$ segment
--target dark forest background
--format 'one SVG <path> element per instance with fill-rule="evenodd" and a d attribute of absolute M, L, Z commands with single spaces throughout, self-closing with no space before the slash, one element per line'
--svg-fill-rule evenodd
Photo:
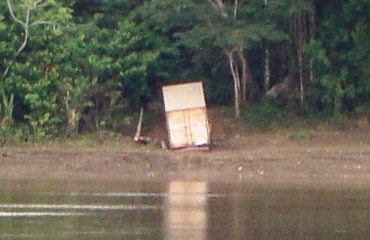
<path fill-rule="evenodd" d="M 130 125 L 140 108 L 149 109 L 161 102 L 161 89 L 162 85 L 198 80 L 204 83 L 208 106 L 233 106 L 235 118 L 267 112 L 266 118 L 276 117 L 280 111 L 293 113 L 304 118 L 315 116 L 340 120 L 344 117 L 368 116 L 370 101 L 370 1 L 364 0 L 132 0 L 0 0 L 0 106 L 1 134 L 18 135 L 26 140 L 29 134 L 39 139 L 52 136 L 104 130 L 122 131 Z"/>

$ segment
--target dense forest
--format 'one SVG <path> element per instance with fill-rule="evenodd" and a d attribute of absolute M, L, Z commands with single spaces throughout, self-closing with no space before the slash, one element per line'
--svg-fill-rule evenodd
<path fill-rule="evenodd" d="M 231 105 L 235 110 L 235 117 L 243 116 L 243 111 L 252 106 L 267 104 L 305 116 L 314 115 L 337 117 L 348 115 L 365 114 L 370 103 L 370 1 L 365 0 L 138 0 L 0 0 L 0 108 L 1 134 L 24 136 L 33 135 L 39 138 L 61 134 L 71 134 L 83 131 L 121 130 L 132 120 L 132 116 L 141 108 L 161 100 L 161 85 L 198 80 L 204 83 L 208 105 Z"/>

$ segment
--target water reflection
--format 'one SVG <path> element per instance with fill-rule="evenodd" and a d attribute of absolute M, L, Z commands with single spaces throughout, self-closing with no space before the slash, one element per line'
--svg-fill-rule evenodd
<path fill-rule="evenodd" d="M 168 194 L 166 199 L 165 214 L 165 237 L 169 240 L 186 240 L 190 239 L 195 240 L 203 240 L 207 239 L 207 227 L 208 223 L 207 214 L 207 204 L 208 184 L 204 182 L 190 182 L 177 181 L 169 183 Z"/>
<path fill-rule="evenodd" d="M 163 239 L 163 232 L 162 228 L 164 191 L 163 184 L 110 182 L 110 184 L 90 182 L 63 182 L 53 181 L 48 184 L 42 182 L 0 181 L 0 239 L 78 239 L 82 240 L 101 239 Z"/>
<path fill-rule="evenodd" d="M 0 181 L 0 239 L 77 239 L 81 240 L 102 239 L 130 239 L 207 240 L 284 239 L 334 239 L 338 240 L 357 239 L 370 240 L 370 189 L 349 189 L 278 187 L 262 185 L 240 184 L 233 183 L 227 184 L 196 182 L 144 183 L 131 183 L 123 182 L 115 183 L 73 182 L 69 183 L 63 182 L 41 183 L 33 182 Z"/>

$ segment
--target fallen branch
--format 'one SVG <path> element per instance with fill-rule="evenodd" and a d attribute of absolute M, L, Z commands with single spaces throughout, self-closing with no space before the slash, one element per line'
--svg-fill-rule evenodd
<path fill-rule="evenodd" d="M 139 118 L 139 119 L 136 131 L 134 138 L 134 141 L 137 142 L 140 140 L 141 131 L 142 127 L 143 116 L 144 110 L 143 112 L 143 107 L 141 107 Z"/>
<path fill-rule="evenodd" d="M 159 146 L 163 149 L 165 149 L 167 148 L 165 142 L 157 139 L 153 139 L 149 137 L 145 136 L 141 136 L 142 125 L 143 119 L 143 115 L 144 113 L 143 106 L 140 111 L 139 119 L 136 131 L 134 138 L 134 141 L 138 143 L 145 144 L 150 144 L 148 143 L 155 145 L 161 145 Z"/>

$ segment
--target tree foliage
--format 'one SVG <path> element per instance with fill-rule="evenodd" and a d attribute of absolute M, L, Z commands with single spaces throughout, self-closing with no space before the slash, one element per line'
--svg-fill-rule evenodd
<path fill-rule="evenodd" d="M 42 137 L 63 133 L 72 134 L 83 130 L 117 129 L 130 114 L 154 99 L 160 97 L 160 87 L 164 84 L 198 79 L 204 81 L 207 98 L 210 104 L 235 104 L 236 115 L 240 115 L 241 106 L 261 101 L 265 92 L 282 83 L 287 84 L 287 107 L 304 110 L 308 113 L 323 112 L 331 116 L 354 111 L 370 104 L 370 71 L 369 2 L 365 0 L 318 1 L 314 0 L 180 0 L 117 0 L 113 1 L 81 0 L 70 1 L 62 0 L 2 0 L 0 4 L 0 70 L 4 98 L 14 105 L 11 118 L 17 124 L 23 124 L 32 132 Z"/>
<path fill-rule="evenodd" d="M 370 6 L 369 1 L 355 0 L 348 0 L 336 5 L 333 0 L 327 7 L 325 14 L 321 17 L 318 27 L 317 38 L 307 45 L 306 50 L 312 57 L 314 63 L 315 75 L 314 79 L 310 84 L 310 92 L 311 100 L 316 108 L 321 109 L 330 114 L 339 114 L 344 111 L 352 111 L 361 104 L 369 104 L 369 87 L 370 45 L 369 47 L 370 37 L 368 33 L 370 29 L 369 25 L 370 15 L 367 10 Z M 318 5 L 318 9 L 326 6 Z"/>

